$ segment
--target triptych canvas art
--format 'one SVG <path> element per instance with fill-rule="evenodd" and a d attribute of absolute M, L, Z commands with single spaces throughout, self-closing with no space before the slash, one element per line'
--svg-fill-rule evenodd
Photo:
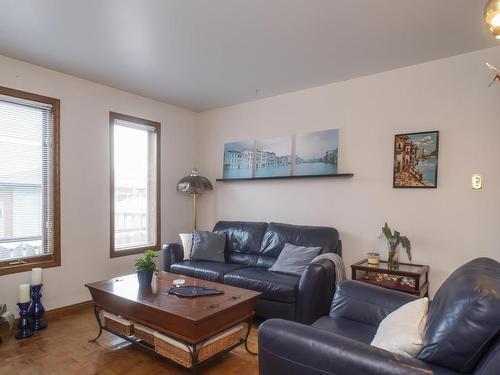
<path fill-rule="evenodd" d="M 317 176 L 334 175 L 338 173 L 337 169 L 339 152 L 338 146 L 339 140 L 339 129 L 329 129 L 320 131 L 311 132 L 288 136 L 250 141 L 225 143 L 224 151 L 223 179 L 241 179 L 304 176 Z M 439 140 L 439 131 L 428 131 L 415 133 L 399 134 L 395 136 L 394 147 L 393 188 L 437 188 L 437 180 Z"/>
<path fill-rule="evenodd" d="M 296 135 L 244 142 L 233 142 L 224 144 L 224 155 L 223 178 L 226 179 L 280 177 L 287 176 L 309 176 L 331 174 L 337 173 L 338 150 L 338 129 L 327 130 L 305 133 Z"/>

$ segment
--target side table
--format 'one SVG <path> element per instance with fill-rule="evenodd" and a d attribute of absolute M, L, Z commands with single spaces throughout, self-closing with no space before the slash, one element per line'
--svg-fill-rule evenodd
<path fill-rule="evenodd" d="M 429 282 L 428 277 L 429 269 L 429 265 L 422 265 L 405 263 L 401 263 L 396 267 L 390 268 L 386 261 L 382 261 L 377 265 L 368 264 L 367 258 L 363 260 L 351 265 L 352 275 L 352 280 L 356 280 L 362 282 L 422 297 L 428 296 Z"/>

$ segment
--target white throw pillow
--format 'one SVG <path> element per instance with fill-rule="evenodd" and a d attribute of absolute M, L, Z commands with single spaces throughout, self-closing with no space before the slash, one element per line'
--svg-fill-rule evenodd
<path fill-rule="evenodd" d="M 416 357 L 419 353 L 423 344 L 423 332 L 427 319 L 428 306 L 429 302 L 427 297 L 407 303 L 388 315 L 380 324 L 371 345 L 381 348 L 394 353 L 412 357 Z"/>

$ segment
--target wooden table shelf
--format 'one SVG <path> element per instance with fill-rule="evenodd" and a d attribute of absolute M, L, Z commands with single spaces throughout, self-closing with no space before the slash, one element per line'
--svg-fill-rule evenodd
<path fill-rule="evenodd" d="M 400 263 L 397 268 L 389 266 L 388 262 L 382 261 L 377 265 L 369 265 L 367 259 L 361 261 L 351 265 L 352 275 L 352 280 L 355 280 L 389 289 L 395 290 L 422 297 L 428 296 L 429 282 L 428 278 L 429 266 L 409 263 Z"/>

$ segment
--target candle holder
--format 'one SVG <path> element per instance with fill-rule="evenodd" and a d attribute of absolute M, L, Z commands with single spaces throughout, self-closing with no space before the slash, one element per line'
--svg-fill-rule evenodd
<path fill-rule="evenodd" d="M 24 339 L 32 336 L 33 334 L 30 323 L 28 315 L 28 308 L 31 302 L 27 302 L 23 303 L 19 303 L 17 304 L 20 310 L 20 316 L 19 320 L 18 327 L 15 337 L 17 339 Z"/>
<path fill-rule="evenodd" d="M 28 311 L 30 317 L 32 321 L 32 329 L 36 331 L 41 330 L 47 328 L 47 323 L 42 319 L 44 314 L 45 310 L 41 302 L 41 296 L 42 298 L 41 290 L 43 283 L 38 285 L 31 285 L 31 295 L 32 301 Z"/>

